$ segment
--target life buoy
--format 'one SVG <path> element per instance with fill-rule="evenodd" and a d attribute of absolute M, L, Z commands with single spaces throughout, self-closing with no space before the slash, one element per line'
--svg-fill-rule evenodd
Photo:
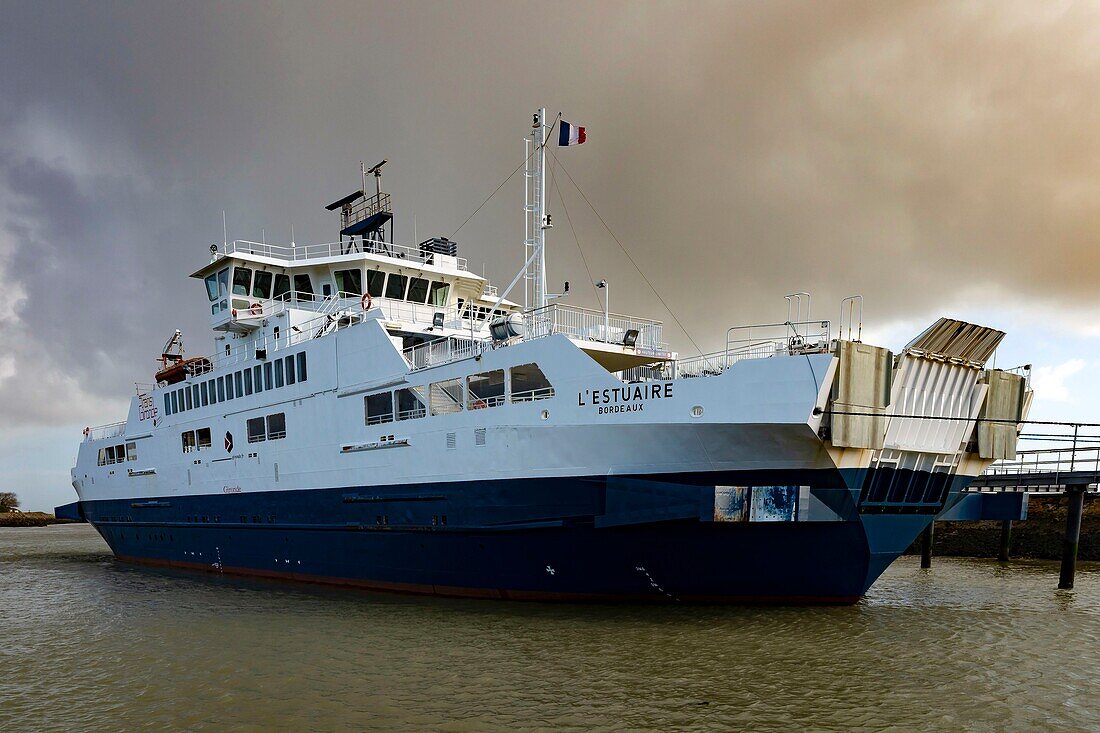
<path fill-rule="evenodd" d="M 258 316 L 262 314 L 263 307 L 261 303 L 257 302 L 252 303 L 249 309 L 250 313 L 255 316 Z"/>
<path fill-rule="evenodd" d="M 363 311 L 368 311 L 372 306 L 372 301 L 371 297 L 369 293 L 364 293 L 361 299 L 361 306 Z"/>

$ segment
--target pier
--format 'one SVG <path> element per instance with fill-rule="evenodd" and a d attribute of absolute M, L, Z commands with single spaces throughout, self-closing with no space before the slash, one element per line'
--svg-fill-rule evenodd
<path fill-rule="evenodd" d="M 999 520 L 1002 524 L 997 558 L 1003 562 L 1009 560 L 1013 522 L 1027 519 L 1028 497 L 1034 495 L 1065 495 L 1067 514 L 1063 540 L 1058 589 L 1072 589 L 1074 585 L 1085 495 L 1097 491 L 1100 480 L 1100 440 L 1095 433 L 1100 424 L 1035 422 L 1031 424 L 1059 428 L 1062 432 L 1023 433 L 1019 439 L 1055 443 L 1070 443 L 1069 447 L 1047 447 L 1017 452 L 1015 458 L 994 463 L 987 471 L 973 481 L 962 501 L 936 518 L 921 536 L 921 568 L 931 567 L 935 521 Z"/>

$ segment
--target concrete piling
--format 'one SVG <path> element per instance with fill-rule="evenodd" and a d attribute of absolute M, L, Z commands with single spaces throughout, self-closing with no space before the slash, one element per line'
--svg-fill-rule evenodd
<path fill-rule="evenodd" d="M 1002 562 L 1007 562 L 1010 558 L 1010 549 L 1012 526 L 1012 520 L 1002 520 L 1001 525 L 1001 532 L 998 559 Z"/>
<path fill-rule="evenodd" d="M 1088 485 L 1067 485 L 1065 493 L 1067 500 L 1067 517 L 1058 589 L 1072 589 L 1074 585 L 1075 572 L 1083 510 L 1085 492 Z"/>
<path fill-rule="evenodd" d="M 926 569 L 931 568 L 932 558 L 932 550 L 934 535 L 934 521 L 931 521 L 921 534 L 921 568 Z"/>

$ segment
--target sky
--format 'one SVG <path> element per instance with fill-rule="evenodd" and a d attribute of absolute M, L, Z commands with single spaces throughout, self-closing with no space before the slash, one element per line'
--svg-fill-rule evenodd
<path fill-rule="evenodd" d="M 608 2 L 577 4 L 535 2 L 65 3 L 0 1 L 0 489 L 17 491 L 27 509 L 45 509 L 76 499 L 68 481 L 83 427 L 122 420 L 135 382 L 151 382 L 155 357 L 176 327 L 183 331 L 189 354 L 212 350 L 201 283 L 188 278 L 222 237 L 223 209 L 230 238 L 323 243 L 337 239 L 338 221 L 323 206 L 359 186 L 359 163 L 388 159 L 383 185 L 393 195 L 398 242 L 452 235 L 473 269 L 505 285 L 523 262 L 523 185 L 516 175 L 464 226 L 463 222 L 521 162 L 531 115 L 541 105 L 588 130 L 585 145 L 555 152 L 548 281 L 571 280 L 574 305 L 601 305 L 588 280 L 608 279 L 612 310 L 665 320 L 667 340 L 680 352 L 717 349 L 730 325 L 784 320 L 786 292 L 811 291 L 815 317 L 836 319 L 843 296 L 865 296 L 864 340 L 898 349 L 937 317 L 947 315 L 1007 330 L 997 366 L 1035 365 L 1033 418 L 1100 421 L 1100 247 L 1100 4 L 1083 2 Z"/>

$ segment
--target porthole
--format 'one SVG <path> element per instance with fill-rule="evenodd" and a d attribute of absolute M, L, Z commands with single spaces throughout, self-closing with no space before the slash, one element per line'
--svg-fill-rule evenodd
<path fill-rule="evenodd" d="M 692 418 L 698 418 L 702 416 L 704 412 L 704 408 L 700 405 L 692 406 L 691 413 Z"/>
<path fill-rule="evenodd" d="M 549 410 L 542 410 L 540 416 L 542 420 L 546 420 L 549 418 L 550 414 Z"/>

